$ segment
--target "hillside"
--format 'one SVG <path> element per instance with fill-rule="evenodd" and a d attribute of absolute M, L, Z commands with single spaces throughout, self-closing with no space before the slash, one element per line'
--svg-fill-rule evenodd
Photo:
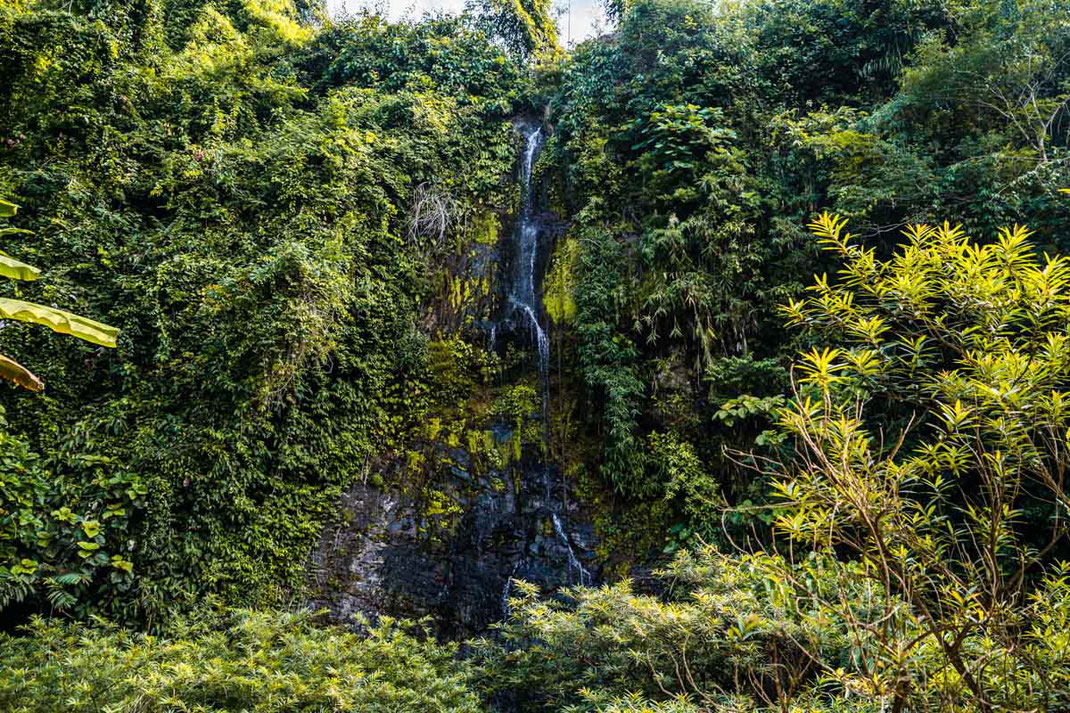
<path fill-rule="evenodd" d="M 374 13 L 332 18 L 313 0 L 10 0 L 0 10 L 0 365 L 0 459 L 0 706 L 2 711 L 529 711 L 591 712 L 1060 710 L 1070 699 L 1066 465 L 1070 464 L 1070 230 L 1070 3 L 1033 0 L 605 0 L 613 28 L 569 50 L 560 47 L 549 0 L 473 1 L 466 12 L 392 23 Z"/>

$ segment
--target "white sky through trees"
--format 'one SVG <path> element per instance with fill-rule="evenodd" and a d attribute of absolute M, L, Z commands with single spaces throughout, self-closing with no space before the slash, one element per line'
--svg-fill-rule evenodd
<path fill-rule="evenodd" d="M 333 17 L 346 12 L 354 13 L 363 9 L 380 10 L 393 21 L 406 17 L 418 18 L 426 12 L 460 12 L 463 8 L 466 0 L 327 0 L 328 10 Z M 568 45 L 569 38 L 573 44 L 598 34 L 599 29 L 607 26 L 603 10 L 597 0 L 556 0 L 555 7 L 562 12 L 559 18 L 559 37 L 562 45 Z M 572 32 L 568 38 L 569 26 Z"/>

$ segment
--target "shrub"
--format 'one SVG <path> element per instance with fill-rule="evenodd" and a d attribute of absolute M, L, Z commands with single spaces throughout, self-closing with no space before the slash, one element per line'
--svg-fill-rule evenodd
<path fill-rule="evenodd" d="M 665 595 L 638 594 L 629 581 L 597 588 L 574 588 L 562 599 L 540 601 L 534 587 L 521 583 L 514 588 L 510 619 L 501 626 L 501 639 L 476 641 L 481 684 L 490 694 L 518 696 L 531 710 L 558 709 L 581 711 L 688 711 L 684 703 L 692 702 L 697 710 L 754 710 L 778 700 L 788 701 L 805 691 L 827 668 L 851 665 L 851 643 L 845 618 L 830 616 L 817 602 L 840 595 L 856 605 L 851 616 L 864 618 L 884 601 L 880 589 L 851 574 L 851 567 L 820 554 L 791 565 L 773 553 L 731 557 L 706 546 L 696 552 L 681 552 L 665 571 L 658 573 Z"/>
<path fill-rule="evenodd" d="M 811 226 L 823 245 L 844 263 L 837 280 L 820 277 L 808 297 L 784 308 L 793 323 L 806 326 L 817 347 L 796 359 L 793 399 L 779 410 L 781 430 L 795 449 L 777 470 L 776 547 L 787 554 L 682 553 L 663 576 L 668 585 L 663 595 L 636 595 L 629 583 L 569 592 L 570 601 L 538 601 L 533 589 L 521 587 L 499 644 L 481 642 L 483 683 L 490 691 L 518 691 L 525 700 L 575 711 L 1033 711 L 1065 709 L 1070 700 L 1070 564 L 1059 561 L 1066 551 L 1067 470 L 1070 465 L 1070 265 L 1064 257 L 1037 258 L 1022 227 L 1004 230 L 993 243 L 977 245 L 958 227 L 909 226 L 906 243 L 887 260 L 859 244 L 839 216 L 824 214 Z"/>
<path fill-rule="evenodd" d="M 1070 263 L 1062 256 L 1039 258 L 1029 244 L 1029 231 L 1019 226 L 1002 231 L 992 244 L 975 244 L 961 227 L 914 225 L 904 231 L 909 240 L 888 260 L 858 243 L 839 216 L 823 214 L 811 227 L 844 264 L 837 281 L 819 277 L 810 297 L 785 308 L 792 321 L 810 328 L 821 342 L 798 361 L 796 399 L 781 412 L 782 427 L 796 439 L 795 453 L 775 487 L 790 509 L 777 523 L 795 542 L 837 549 L 856 559 L 865 577 L 897 595 L 880 618 L 855 625 L 873 638 L 871 655 L 850 685 L 888 699 L 893 710 L 1045 710 L 1066 691 L 1049 664 L 1065 657 L 1065 645 L 1048 639 L 1044 654 L 1036 652 L 1033 625 L 1064 595 L 1063 567 L 1052 560 L 1065 553 L 1070 421 Z M 1060 575 L 1045 581 L 1039 577 L 1049 567 Z"/>
<path fill-rule="evenodd" d="M 478 700 L 468 687 L 465 671 L 455 660 L 455 647 L 432 644 L 405 626 L 386 620 L 363 635 L 336 628 L 317 628 L 313 615 L 232 610 L 176 621 L 159 637 L 132 632 L 99 622 L 93 627 L 34 618 L 23 637 L 0 635 L 0 709 L 14 713 L 43 713 L 109 710 L 118 713 L 254 711 L 258 713 L 303 711 L 475 713 Z"/>

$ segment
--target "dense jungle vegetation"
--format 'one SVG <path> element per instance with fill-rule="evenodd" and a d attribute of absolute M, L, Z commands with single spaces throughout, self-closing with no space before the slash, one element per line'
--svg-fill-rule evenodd
<path fill-rule="evenodd" d="M 605 0 L 613 28 L 572 48 L 559 47 L 550 0 L 473 0 L 465 13 L 392 23 L 374 14 L 331 19 L 317 0 L 6 0 L 0 11 L 0 378 L 0 490 L 0 711 L 547 711 L 600 713 L 1030 711 L 1070 709 L 1070 128 L 1070 3 L 1063 0 Z M 536 462 L 561 474 L 596 533 L 599 579 L 555 591 L 508 576 L 500 624 L 453 641 L 431 620 L 380 615 L 329 624 L 309 608 L 313 552 L 340 520 L 339 502 L 356 485 L 413 499 L 417 534 L 445 558 L 468 505 L 442 482 L 493 474 Z M 510 233 L 529 196 L 518 179 L 518 119 L 539 125 L 547 138 L 533 168 L 546 244 L 538 291 L 549 339 L 548 375 L 534 370 L 531 339 L 498 340 Z"/>

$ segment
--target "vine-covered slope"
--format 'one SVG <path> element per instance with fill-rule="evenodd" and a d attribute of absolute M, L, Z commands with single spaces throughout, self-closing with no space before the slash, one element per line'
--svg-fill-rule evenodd
<path fill-rule="evenodd" d="M 549 0 L 474 0 L 463 13 L 390 23 L 375 13 L 331 18 L 315 0 L 10 0 L 0 7 L 0 377 L 17 357 L 36 392 L 0 384 L 0 703 L 16 710 L 546 710 L 595 712 L 1057 710 L 1070 700 L 1066 578 L 1067 276 L 1070 144 L 1070 6 L 1062 0 L 607 0 L 611 28 L 574 47 L 559 47 Z M 14 312 L 23 303 L 73 312 L 120 330 L 115 348 L 60 337 Z M 278 611 L 325 607 L 330 627 Z"/>

